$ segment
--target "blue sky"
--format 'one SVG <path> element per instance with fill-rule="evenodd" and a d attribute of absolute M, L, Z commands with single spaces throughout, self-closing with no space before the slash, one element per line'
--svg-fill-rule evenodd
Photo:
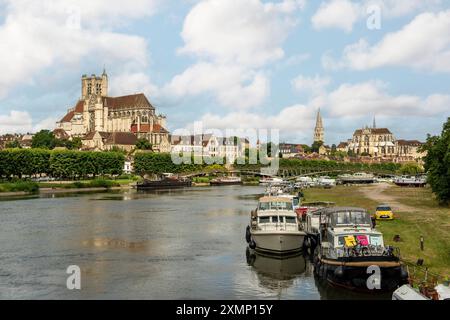
<path fill-rule="evenodd" d="M 445 0 L 325 0 L 321 1 L 303 0 L 183 0 L 128 0 L 125 5 L 120 0 L 70 0 L 62 1 L 0 0 L 0 133 L 36 131 L 42 128 L 51 128 L 79 98 L 81 74 L 101 73 L 105 65 L 110 79 L 110 96 L 144 92 L 160 113 L 168 115 L 168 129 L 189 128 L 196 121 L 202 121 L 204 127 L 221 129 L 252 128 L 279 129 L 283 141 L 311 144 L 316 112 L 320 107 L 324 118 L 326 144 L 347 140 L 354 130 L 370 123 L 375 115 L 379 126 L 390 128 L 397 138 L 424 140 L 427 133 L 438 134 L 450 111 L 450 5 Z M 381 28 L 367 28 L 368 18 Z"/>

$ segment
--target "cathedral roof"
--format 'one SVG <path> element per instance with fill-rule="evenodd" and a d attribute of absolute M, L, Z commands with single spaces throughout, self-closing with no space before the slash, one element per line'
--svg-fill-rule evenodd
<path fill-rule="evenodd" d="M 137 137 L 133 133 L 127 132 L 112 132 L 114 133 L 110 133 L 108 138 L 107 138 L 105 143 L 107 144 L 118 145 L 135 145 L 137 141 Z"/>
<path fill-rule="evenodd" d="M 82 113 L 84 109 L 84 102 L 83 100 L 79 100 L 76 105 L 74 109 L 68 112 L 60 121 L 61 122 L 70 122 L 76 113 Z"/>
<path fill-rule="evenodd" d="M 100 135 L 105 144 L 116 145 L 132 145 L 136 144 L 137 140 L 137 136 L 130 132 L 108 132 L 92 131 L 88 133 L 81 139 L 86 140 L 92 140 L 97 133 Z"/>
<path fill-rule="evenodd" d="M 103 105 L 111 109 L 116 109 L 126 107 L 142 107 L 151 109 L 155 109 L 152 104 L 151 104 L 143 93 L 138 93 L 140 94 L 135 94 L 131 95 L 116 97 L 103 97 Z"/>
<path fill-rule="evenodd" d="M 151 130 L 151 128 L 150 124 L 142 124 L 141 122 L 139 132 L 142 133 L 151 133 L 149 132 L 158 133 L 168 133 L 168 131 L 163 127 L 159 124 L 154 124 L 153 126 L 153 130 Z M 136 133 L 138 132 L 138 126 L 137 124 L 133 124 L 131 127 L 131 132 Z"/>
<path fill-rule="evenodd" d="M 71 111 L 67 113 L 60 121 L 61 122 L 67 122 L 71 121 L 74 115 L 74 111 Z"/>
<path fill-rule="evenodd" d="M 369 130 L 370 134 L 391 134 L 390 130 L 386 128 L 370 128 L 366 129 Z M 354 135 L 361 135 L 365 129 L 359 129 L 355 131 Z"/>
<path fill-rule="evenodd" d="M 419 146 L 423 145 L 423 143 L 417 140 L 397 140 L 398 145 L 411 146 Z"/>

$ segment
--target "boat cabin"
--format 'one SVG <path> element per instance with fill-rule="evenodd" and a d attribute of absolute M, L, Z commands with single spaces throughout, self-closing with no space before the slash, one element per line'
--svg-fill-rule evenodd
<path fill-rule="evenodd" d="M 363 255 L 367 254 L 376 255 L 381 255 L 384 251 L 384 243 L 382 234 L 373 228 L 370 214 L 365 210 L 361 208 L 337 207 L 335 208 L 327 208 L 315 213 L 319 215 L 319 221 L 321 221 L 319 228 L 319 234 L 323 249 L 328 249 L 328 255 L 334 258 L 346 256 L 350 254 L 357 255 Z"/>
<path fill-rule="evenodd" d="M 259 201 L 257 210 L 252 213 L 252 227 L 261 230 L 298 230 L 298 223 L 297 216 L 294 210 L 293 201 L 291 197 L 262 197 Z"/>

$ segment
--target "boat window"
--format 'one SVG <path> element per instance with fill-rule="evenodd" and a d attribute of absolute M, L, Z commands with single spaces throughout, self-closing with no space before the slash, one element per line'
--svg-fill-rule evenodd
<path fill-rule="evenodd" d="M 336 212 L 333 216 L 333 221 L 334 225 L 352 225 L 371 224 L 370 216 L 367 212 L 361 211 L 354 211 L 350 212 L 348 211 L 344 211 L 342 212 Z"/>
<path fill-rule="evenodd" d="M 338 212 L 336 215 L 336 223 L 339 224 L 350 224 L 350 213 L 348 212 Z"/>
<path fill-rule="evenodd" d="M 259 217 L 259 223 L 270 223 L 270 217 Z"/>
<path fill-rule="evenodd" d="M 295 197 L 293 199 L 293 204 L 294 206 L 298 206 L 299 204 L 299 199 Z"/>
<path fill-rule="evenodd" d="M 261 202 L 259 205 L 259 210 L 293 210 L 293 207 L 292 202 L 286 202 L 282 201 L 278 202 L 275 201 L 271 202 Z"/>
<path fill-rule="evenodd" d="M 284 223 L 284 218 L 285 217 L 281 216 L 280 215 L 279 220 L 280 223 Z"/>
<path fill-rule="evenodd" d="M 370 244 L 372 245 L 379 246 L 377 245 L 382 245 L 382 237 L 381 235 L 377 235 L 377 236 L 372 235 L 371 237 L 370 235 Z"/>
<path fill-rule="evenodd" d="M 266 202 L 261 202 L 259 205 L 259 209 L 262 210 L 269 210 L 270 208 L 270 203 Z"/>
<path fill-rule="evenodd" d="M 296 222 L 296 218 L 294 217 L 285 217 L 286 221 L 286 223 L 290 223 L 295 224 Z"/>
<path fill-rule="evenodd" d="M 279 216 L 272 216 L 272 223 L 278 223 L 278 219 L 279 221 L 278 217 Z"/>

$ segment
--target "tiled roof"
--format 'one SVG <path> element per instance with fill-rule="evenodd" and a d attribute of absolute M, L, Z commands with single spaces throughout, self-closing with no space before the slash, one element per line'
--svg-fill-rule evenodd
<path fill-rule="evenodd" d="M 57 128 L 53 130 L 53 134 L 57 137 L 61 139 L 66 139 L 70 136 L 66 133 L 66 131 L 61 128 Z"/>
<path fill-rule="evenodd" d="M 76 113 L 82 113 L 84 109 L 84 102 L 83 100 L 79 100 L 76 105 L 74 109 L 66 114 L 60 121 L 61 122 L 70 122 Z"/>
<path fill-rule="evenodd" d="M 137 137 L 133 133 L 127 132 L 114 132 L 109 134 L 109 136 L 106 140 L 105 144 L 120 145 L 135 145 L 137 141 Z"/>
<path fill-rule="evenodd" d="M 70 122 L 72 119 L 74 115 L 74 111 L 71 111 L 67 113 L 60 121 L 61 122 Z"/>
<path fill-rule="evenodd" d="M 151 133 L 149 132 L 158 133 L 168 133 L 168 132 L 165 128 L 158 124 L 154 124 L 153 126 L 153 130 L 151 130 L 151 128 L 150 124 L 140 124 L 140 127 L 139 132 L 142 133 Z M 131 132 L 136 133 L 138 132 L 138 126 L 137 124 L 133 124 L 131 127 Z"/>
<path fill-rule="evenodd" d="M 120 108 L 133 107 L 142 107 L 151 109 L 155 109 L 151 104 L 143 93 L 137 94 L 118 97 L 103 97 L 103 105 L 111 110 Z"/>
<path fill-rule="evenodd" d="M 409 146 L 419 146 L 423 145 L 423 143 L 417 140 L 397 140 L 398 145 Z"/>
<path fill-rule="evenodd" d="M 386 128 L 368 128 L 369 132 L 372 134 L 391 134 L 390 130 Z M 359 135 L 363 134 L 363 130 L 365 129 L 359 129 L 355 131 L 354 135 Z"/>
<path fill-rule="evenodd" d="M 340 142 L 340 144 L 336 147 L 339 148 L 345 148 L 349 145 L 348 144 L 347 142 Z"/>

